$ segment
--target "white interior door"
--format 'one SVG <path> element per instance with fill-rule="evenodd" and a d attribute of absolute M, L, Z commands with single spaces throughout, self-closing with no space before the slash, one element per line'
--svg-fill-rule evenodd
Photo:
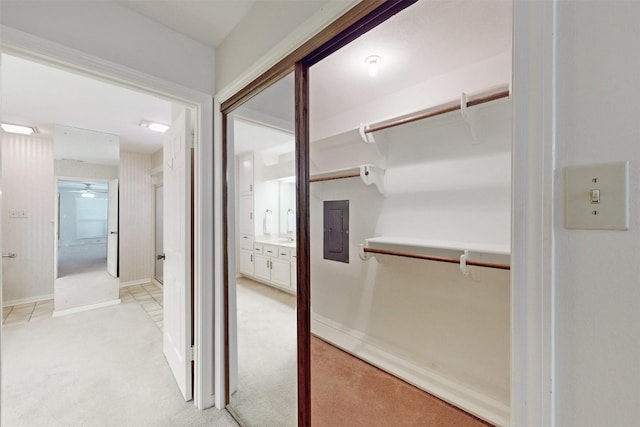
<path fill-rule="evenodd" d="M 163 279 L 164 309 L 164 330 L 163 347 L 164 353 L 185 400 L 190 400 L 192 396 L 191 341 L 191 199 L 191 189 L 190 122 L 189 111 L 185 110 L 174 122 L 170 129 L 165 135 L 163 155 L 164 159 L 164 229 L 163 238 L 165 259 Z"/>
<path fill-rule="evenodd" d="M 107 227 L 108 231 L 107 242 L 107 271 L 113 278 L 118 277 L 118 180 L 114 179 L 109 182 L 108 191 L 108 206 Z"/>

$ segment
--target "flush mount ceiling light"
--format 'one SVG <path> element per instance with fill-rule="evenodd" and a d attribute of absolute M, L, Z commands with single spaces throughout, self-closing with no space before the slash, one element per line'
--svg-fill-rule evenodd
<path fill-rule="evenodd" d="M 34 127 L 4 123 L 1 123 L 1 127 L 5 132 L 14 133 L 25 135 L 31 135 L 37 133 L 37 129 Z"/>
<path fill-rule="evenodd" d="M 142 127 L 147 128 L 150 130 L 163 133 L 167 131 L 170 127 L 169 125 L 162 124 L 154 122 L 151 122 L 144 120 L 140 122 L 139 126 Z"/>
<path fill-rule="evenodd" d="M 368 75 L 373 78 L 374 77 L 378 75 L 379 69 L 379 65 L 381 61 L 381 57 L 377 55 L 370 55 L 364 60 L 365 64 L 367 64 L 368 68 Z"/>

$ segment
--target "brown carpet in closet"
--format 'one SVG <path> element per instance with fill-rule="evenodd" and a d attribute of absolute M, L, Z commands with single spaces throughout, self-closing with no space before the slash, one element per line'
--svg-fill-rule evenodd
<path fill-rule="evenodd" d="M 312 412 L 312 425 L 318 427 L 369 427 L 380 426 L 388 427 L 397 426 L 446 427 L 489 426 L 485 422 L 381 370 L 335 347 L 316 337 L 312 337 L 311 356 Z"/>

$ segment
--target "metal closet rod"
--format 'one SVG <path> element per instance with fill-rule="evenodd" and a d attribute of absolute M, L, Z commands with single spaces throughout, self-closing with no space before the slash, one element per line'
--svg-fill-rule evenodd
<path fill-rule="evenodd" d="M 404 252 L 380 249 L 370 248 L 365 247 L 363 249 L 365 253 L 371 253 L 396 256 L 411 258 L 458 264 L 460 264 L 460 258 L 453 258 L 419 254 L 408 252 Z M 466 265 L 471 266 L 475 266 L 498 269 L 505 270 L 510 270 L 510 265 L 508 264 L 496 263 L 470 260 L 466 260 Z"/>
<path fill-rule="evenodd" d="M 461 110 L 461 101 L 451 101 L 414 115 L 400 118 L 392 121 L 377 125 L 371 125 L 363 131 L 367 134 L 420 120 L 444 114 L 455 111 Z M 493 101 L 504 98 L 508 98 L 510 95 L 509 87 L 501 86 L 501 87 L 481 93 L 468 99 L 466 106 L 470 107 Z"/>

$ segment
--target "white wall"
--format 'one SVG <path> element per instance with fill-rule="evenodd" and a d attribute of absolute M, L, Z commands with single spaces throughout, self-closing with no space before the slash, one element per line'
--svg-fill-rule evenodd
<path fill-rule="evenodd" d="M 154 238 L 154 187 L 152 183 L 150 172 L 151 168 L 151 155 L 122 151 L 120 157 L 119 206 L 120 225 L 119 230 L 119 245 L 120 279 L 121 283 L 133 281 L 149 279 L 153 277 L 154 250 L 153 246 Z"/>
<path fill-rule="evenodd" d="M 54 174 L 59 177 L 74 177 L 86 179 L 87 178 L 109 180 L 118 178 L 118 170 L 117 166 L 112 166 L 88 163 L 71 160 L 54 160 Z"/>
<path fill-rule="evenodd" d="M 53 172 L 53 140 L 48 138 L 22 136 L 2 132 L 2 178 L 3 184 L 2 239 L 4 252 L 17 252 L 17 258 L 3 258 L 3 304 L 8 305 L 22 301 L 52 298 L 54 288 L 54 205 L 56 185 Z M 27 218 L 10 218 L 10 210 L 26 210 Z"/>
<path fill-rule="evenodd" d="M 86 199 L 82 198 L 82 193 L 71 191 L 67 189 L 66 191 L 60 191 L 59 208 L 59 245 L 67 245 L 76 239 L 91 238 L 103 238 L 106 245 L 107 229 L 107 215 L 108 197 L 106 193 L 96 193 L 94 198 Z M 78 204 L 89 203 L 93 206 L 94 215 L 99 213 L 101 217 L 95 216 L 91 218 L 91 222 L 88 229 L 78 224 L 77 210 Z M 83 229 L 85 234 L 90 230 L 91 236 L 83 236 Z"/>
<path fill-rule="evenodd" d="M 265 55 L 269 50 L 288 36 L 303 22 L 310 17 L 329 1 L 325 0 L 287 2 L 286 7 L 275 6 L 273 2 L 265 1 L 257 1 L 234 29 L 216 49 L 216 90 L 223 88 L 231 83 Z M 345 4 L 352 3 L 349 1 L 341 1 Z"/>
<path fill-rule="evenodd" d="M 215 53 L 214 49 L 192 40 L 114 2 L 108 1 L 3 1 L 0 5 L 0 23 L 34 35 L 87 53 L 182 85 L 209 94 L 213 94 L 214 86 Z"/>
<path fill-rule="evenodd" d="M 459 117 L 437 118 L 397 128 L 391 134 L 376 136 L 388 141 L 387 156 L 376 155 L 378 160 L 386 162 L 386 196 L 381 195 L 374 185 L 366 186 L 359 177 L 311 184 L 311 255 L 312 307 L 314 314 L 314 332 L 427 390 L 437 394 L 441 391 L 431 379 L 432 374 L 457 383 L 464 393 L 439 394 L 475 414 L 498 423 L 505 423 L 508 418 L 510 367 L 510 277 L 508 272 L 475 268 L 468 278 L 454 265 L 385 256 L 383 264 L 374 259 L 363 261 L 358 258 L 358 246 L 367 238 L 378 236 L 442 240 L 510 245 L 510 183 L 511 111 L 509 103 L 484 108 L 478 115 L 477 141 L 473 141 L 468 127 Z M 349 200 L 350 220 L 350 263 L 346 264 L 323 260 L 323 203 L 327 200 Z M 342 133 L 338 146 L 325 139 L 321 148 L 312 148 L 311 160 L 318 172 L 355 166 L 377 158 L 357 135 L 351 140 Z M 476 406 L 471 405 L 469 397 L 475 393 L 486 400 Z M 349 343 L 349 336 L 357 338 L 357 344 Z"/>
<path fill-rule="evenodd" d="M 640 15 L 640 3 L 620 1 L 598 2 L 581 2 L 559 1 L 557 7 L 556 149 L 554 238 L 555 252 L 555 374 L 556 426 L 636 426 L 640 417 L 640 266 L 638 259 L 640 252 L 639 186 L 640 166 L 640 131 L 638 126 L 640 87 L 640 28 L 637 22 Z M 563 170 L 565 166 L 617 161 L 630 160 L 630 229 L 626 231 L 592 231 L 563 229 Z"/>

